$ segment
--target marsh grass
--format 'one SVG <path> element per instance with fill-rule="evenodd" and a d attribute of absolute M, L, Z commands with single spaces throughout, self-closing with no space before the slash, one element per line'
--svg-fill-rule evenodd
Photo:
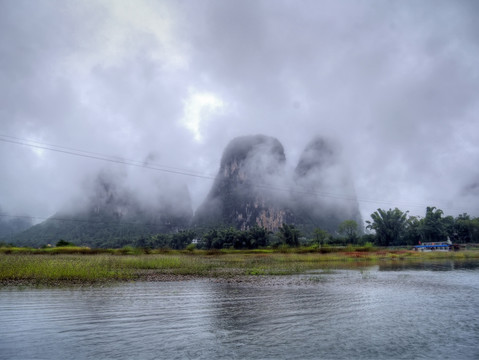
<path fill-rule="evenodd" d="M 54 256 L 46 255 L 18 254 L 12 255 L 0 255 L 0 281 L 4 282 L 9 281 L 28 281 L 37 282 L 74 281 L 94 282 L 100 280 L 126 279 L 133 278 L 133 273 L 127 268 L 123 268 L 109 256 L 101 255 L 77 255 L 65 254 Z"/>
<path fill-rule="evenodd" d="M 134 249 L 106 250 L 99 251 L 86 248 L 63 248 L 41 249 L 8 248 L 8 252 L 0 249 L 0 284 L 21 283 L 44 283 L 48 284 L 117 281 L 144 279 L 176 279 L 180 276 L 207 277 L 216 277 L 227 278 L 248 275 L 287 275 L 305 273 L 312 270 L 345 269 L 359 269 L 376 264 L 412 261 L 456 260 L 479 259 L 479 251 L 473 250 L 454 252 L 440 252 L 420 253 L 412 251 L 398 250 L 354 251 L 348 251 L 325 253 L 318 252 L 266 251 L 189 251 L 155 250 L 148 254 Z"/>

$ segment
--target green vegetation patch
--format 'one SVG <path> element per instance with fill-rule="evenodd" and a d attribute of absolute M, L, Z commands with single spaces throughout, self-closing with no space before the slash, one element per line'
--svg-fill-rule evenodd
<path fill-rule="evenodd" d="M 13 281 L 21 282 L 24 281 L 38 283 L 61 281 L 76 282 L 94 282 L 104 280 L 116 280 L 129 279 L 133 277 L 133 273 L 127 268 L 122 267 L 109 256 L 105 255 L 62 255 L 52 256 L 44 254 L 43 255 L 21 254 L 13 254 L 11 255 L 0 255 L 0 281 L 4 282 Z"/>
<path fill-rule="evenodd" d="M 156 253 L 133 255 L 114 251 L 110 253 L 65 253 L 49 249 L 39 252 L 10 248 L 11 251 L 0 251 L 0 284 L 52 284 L 65 283 L 70 284 L 133 280 L 175 280 L 182 276 L 231 278 L 236 276 L 279 275 L 287 275 L 303 273 L 313 270 L 342 268 L 353 269 L 378 264 L 412 261 L 457 260 L 479 259 L 479 251 L 471 250 L 456 252 L 437 252 L 423 253 L 405 250 L 356 251 L 331 253 L 292 252 L 218 251 L 214 254 L 208 251 L 172 251 L 164 253 Z"/>

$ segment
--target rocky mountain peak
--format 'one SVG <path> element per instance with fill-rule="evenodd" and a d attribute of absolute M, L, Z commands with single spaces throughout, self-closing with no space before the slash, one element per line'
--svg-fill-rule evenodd
<path fill-rule="evenodd" d="M 287 222 L 289 213 L 275 194 L 268 190 L 272 183 L 284 173 L 284 167 L 286 160 L 283 146 L 277 139 L 262 135 L 244 136 L 233 139 L 226 148 L 222 157 L 220 169 L 215 182 L 205 201 L 196 212 L 195 225 L 202 226 L 229 225 L 241 229 L 247 229 L 255 225 L 261 226 L 271 230 L 277 229 L 283 222 Z"/>
<path fill-rule="evenodd" d="M 225 225 L 245 229 L 258 225 L 275 232 L 283 223 L 297 224 L 307 232 L 318 227 L 334 232 L 340 222 L 347 219 L 354 219 L 360 222 L 359 210 L 354 193 L 352 182 L 341 159 L 339 148 L 331 141 L 321 137 L 314 138 L 305 148 L 293 174 L 286 173 L 286 158 L 283 146 L 277 139 L 262 135 L 237 137 L 228 144 L 223 154 L 219 172 L 207 198 L 195 213 L 194 225 L 202 227 Z M 333 192 L 344 196 L 344 200 L 329 196 Z"/>

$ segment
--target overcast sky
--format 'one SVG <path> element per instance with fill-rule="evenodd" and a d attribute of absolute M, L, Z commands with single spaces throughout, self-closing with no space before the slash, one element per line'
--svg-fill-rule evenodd
<path fill-rule="evenodd" d="M 213 181 L 207 178 L 175 175 L 152 169 L 112 163 L 8 142 L 15 141 L 43 147 L 57 146 L 146 163 L 157 168 L 175 167 L 181 172 L 215 176 L 224 147 L 234 136 L 264 134 L 276 137 L 284 145 L 288 166 L 295 167 L 303 147 L 317 134 L 340 142 L 353 179 L 364 220 L 377 208 L 398 208 L 423 216 L 426 205 L 436 206 L 451 214 L 466 212 L 479 217 L 479 8 L 477 0 L 341 1 L 223 1 L 132 1 L 110 0 L 82 1 L 0 0 L 0 207 L 4 213 L 48 217 L 83 193 L 88 183 L 103 168 L 122 174 L 123 183 L 143 194 L 164 183 L 187 183 L 195 209 L 203 201 Z"/>

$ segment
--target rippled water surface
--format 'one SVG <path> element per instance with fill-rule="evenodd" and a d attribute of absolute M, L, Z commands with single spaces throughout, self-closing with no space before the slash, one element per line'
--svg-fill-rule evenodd
<path fill-rule="evenodd" d="M 102 287 L 59 289 L 6 288 L 0 289 L 0 359 L 221 359 L 228 358 L 267 359 L 410 359 L 415 358 L 468 359 L 479 358 L 479 268 L 444 262 L 431 265 L 400 266 L 383 268 L 376 267 L 364 270 L 340 270 L 320 272 L 297 276 L 260 279 L 252 283 L 233 283 L 196 280 L 181 282 L 141 282 Z"/>

